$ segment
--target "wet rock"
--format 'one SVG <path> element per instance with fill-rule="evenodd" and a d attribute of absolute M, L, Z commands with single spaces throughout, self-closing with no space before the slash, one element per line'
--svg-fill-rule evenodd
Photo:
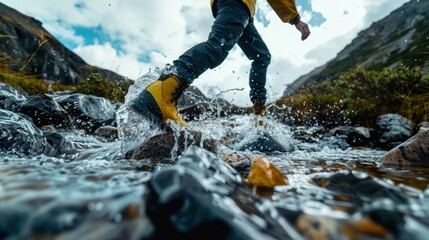
<path fill-rule="evenodd" d="M 118 137 L 118 129 L 117 127 L 109 126 L 103 126 L 101 127 L 100 127 L 96 130 L 95 130 L 94 134 L 101 137 L 112 140 L 113 139 L 117 139 Z"/>
<path fill-rule="evenodd" d="M 222 159 L 223 160 L 228 164 L 238 171 L 249 170 L 249 169 L 251 165 L 251 159 L 249 156 L 237 154 L 225 154 Z"/>
<path fill-rule="evenodd" d="M 320 147 L 323 148 L 328 147 L 326 148 L 333 149 L 338 149 L 345 150 L 349 148 L 350 148 L 350 146 L 345 139 L 341 138 L 338 136 L 336 137 L 332 137 L 324 138 L 321 140 Z"/>
<path fill-rule="evenodd" d="M 369 142 L 370 133 L 369 129 L 363 128 L 362 127 L 358 129 L 354 127 L 348 126 L 340 126 L 333 129 L 332 128 L 331 134 L 334 136 L 344 136 L 343 139 L 345 139 L 347 143 L 351 146 L 366 146 Z"/>
<path fill-rule="evenodd" d="M 54 97 L 54 100 L 60 104 L 69 114 L 72 119 L 72 123 L 75 128 L 84 129 L 90 133 L 93 133 L 97 129 L 102 126 L 108 125 L 115 126 L 116 122 L 116 111 L 115 107 L 111 102 L 106 99 L 100 97 L 96 97 L 91 95 L 87 95 L 76 93 L 76 94 L 57 96 Z"/>
<path fill-rule="evenodd" d="M 250 139 L 245 139 L 243 140 L 238 148 L 239 151 L 250 151 L 271 152 L 291 152 L 294 150 L 294 146 L 291 142 L 287 142 L 281 143 L 275 139 L 267 132 L 264 132 L 256 138 Z"/>
<path fill-rule="evenodd" d="M 192 121 L 200 119 L 203 114 L 205 113 L 206 109 L 204 105 L 203 104 L 200 104 L 196 105 L 180 109 L 180 113 L 185 121 Z"/>
<path fill-rule="evenodd" d="M 381 133 L 380 139 L 381 147 L 385 149 L 389 150 L 403 142 L 413 135 L 413 131 L 412 122 L 406 118 L 398 114 L 384 114 L 386 115 L 379 116 L 376 121 L 376 124 Z"/>
<path fill-rule="evenodd" d="M 336 239 L 345 239 L 345 236 L 341 233 L 339 224 L 333 220 L 326 217 L 321 217 L 305 215 L 303 213 L 297 220 L 295 224 L 298 230 L 304 235 L 305 239 L 313 240 Z"/>
<path fill-rule="evenodd" d="M 46 125 L 39 128 L 44 132 L 56 132 L 56 130 L 54 126 L 50 125 Z"/>
<path fill-rule="evenodd" d="M 429 166 L 429 130 L 425 130 L 417 134 L 400 145 L 396 147 L 390 151 L 384 156 L 377 160 L 377 164 L 384 165 L 405 166 L 403 165 L 420 166 Z"/>
<path fill-rule="evenodd" d="M 34 209 L 28 206 L 21 206 L 18 208 L 14 205 L 3 201 L 0 205 L 0 239 L 7 239 L 23 229 L 24 226 L 31 214 Z"/>
<path fill-rule="evenodd" d="M 302 142 L 309 143 L 314 143 L 319 141 L 320 139 L 317 135 L 317 131 L 315 128 L 310 131 L 310 129 L 305 126 L 299 126 L 292 129 L 295 140 L 296 139 Z"/>
<path fill-rule="evenodd" d="M 383 198 L 387 198 L 391 199 L 397 203 L 407 203 L 407 197 L 393 186 L 383 185 L 368 175 L 356 172 L 351 172 L 347 173 L 338 173 L 331 176 L 327 179 L 326 188 L 332 191 L 337 192 L 341 194 L 349 194 L 349 196 L 354 197 L 356 201 L 360 202 L 369 199 Z"/>
<path fill-rule="evenodd" d="M 36 126 L 41 127 L 47 125 L 52 125 L 58 128 L 68 128 L 70 120 L 65 110 L 49 96 L 43 94 L 39 94 L 28 97 L 20 106 L 19 112 L 25 114 L 31 118 Z"/>
<path fill-rule="evenodd" d="M 56 132 L 48 131 L 44 131 L 43 134 L 48 144 L 51 146 L 50 151 L 47 155 L 52 156 L 60 156 L 65 145 L 66 141 L 65 137 L 60 133 Z"/>
<path fill-rule="evenodd" d="M 288 183 L 285 175 L 278 170 L 275 166 L 264 158 L 257 157 L 252 160 L 251 170 L 247 179 L 249 183 L 256 187 L 261 187 L 272 188 L 276 186 L 283 185 L 287 185 Z"/>
<path fill-rule="evenodd" d="M 375 222 L 390 230 L 394 234 L 398 235 L 399 233 L 404 231 L 405 222 L 404 213 L 397 208 L 397 203 L 391 199 L 385 198 L 381 198 L 379 199 L 374 199 L 371 204 L 364 208 L 364 212 L 365 212 L 367 216 Z"/>
<path fill-rule="evenodd" d="M 15 111 L 19 108 L 20 104 L 26 100 L 26 96 L 20 93 L 15 89 L 8 84 L 4 83 L 0 83 L 0 109 L 4 109 L 9 110 L 14 112 Z"/>
<path fill-rule="evenodd" d="M 6 110 L 0 110 L 0 149 L 7 151 L 17 152 L 25 154 L 36 155 L 45 153 L 48 149 L 48 145 L 43 135 L 43 132 L 32 123 L 32 122 L 17 114 Z"/>
<path fill-rule="evenodd" d="M 355 239 L 356 238 L 356 234 L 359 234 L 359 232 L 369 234 L 373 236 L 377 236 L 379 237 L 386 238 L 387 237 L 389 233 L 387 229 L 379 224 L 368 218 L 363 218 L 356 221 L 352 221 L 348 224 L 345 224 L 345 227 L 348 228 L 350 227 L 354 229 L 351 230 L 355 230 L 354 235 Z M 353 238 L 353 235 L 349 237 Z"/>
<path fill-rule="evenodd" d="M 149 139 L 136 148 L 129 151 L 125 154 L 125 158 L 138 160 L 139 159 L 146 159 L 163 160 L 168 159 L 175 158 L 181 155 L 186 148 L 193 145 L 200 146 L 202 145 L 203 148 L 211 152 L 216 153 L 218 149 L 216 141 L 212 139 L 202 139 L 202 132 L 190 131 L 181 131 L 176 141 L 175 133 L 171 132 L 154 136 Z"/>
<path fill-rule="evenodd" d="M 415 132 L 421 132 L 426 130 L 429 129 L 429 122 L 424 122 L 420 123 L 417 127 L 417 131 Z"/>
<path fill-rule="evenodd" d="M 149 217 L 154 223 L 157 239 L 199 239 L 209 237 L 215 239 L 300 239 L 301 237 L 285 219 L 281 217 L 278 211 L 265 200 L 255 196 L 243 184 L 242 178 L 231 166 L 220 160 L 214 154 L 194 146 L 187 149 L 174 166 L 167 167 L 154 172 L 149 187 L 146 208 Z"/>
<path fill-rule="evenodd" d="M 300 150 L 310 152 L 318 152 L 322 151 L 322 147 L 318 144 L 314 143 L 309 143 L 303 142 L 305 143 L 300 143 L 296 144 L 297 149 Z"/>

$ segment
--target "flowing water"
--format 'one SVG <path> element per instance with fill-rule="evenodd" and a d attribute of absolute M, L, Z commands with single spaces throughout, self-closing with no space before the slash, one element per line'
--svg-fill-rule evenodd
<path fill-rule="evenodd" d="M 79 149 L 75 154 L 65 155 L 59 158 L 40 156 L 29 157 L 11 153 L 0 153 L 0 238 L 13 239 L 127 239 L 144 238 L 154 227 L 147 218 L 145 212 L 145 197 L 148 191 L 147 184 L 153 174 L 147 160 L 136 161 L 123 159 L 124 152 L 138 145 L 142 140 L 160 132 L 142 119 L 125 104 L 118 112 L 118 121 L 121 139 L 113 142 L 106 142 L 92 136 L 88 136 L 81 132 L 69 132 L 64 134 L 69 141 L 76 143 L 85 143 L 86 148 Z M 191 122 L 192 129 L 203 132 L 204 138 L 216 139 L 220 142 L 219 158 L 226 154 L 234 154 L 251 158 L 258 156 L 264 157 L 280 169 L 287 177 L 289 185 L 278 187 L 274 190 L 252 189 L 254 195 L 267 200 L 274 206 L 283 209 L 301 212 L 312 220 L 317 219 L 324 224 L 331 222 L 335 226 L 346 221 L 352 222 L 367 213 L 373 213 L 371 207 L 382 205 L 388 210 L 401 213 L 405 220 L 402 224 L 408 233 L 415 232 L 414 239 L 422 239 L 429 234 L 429 169 L 414 167 L 392 168 L 379 168 L 374 161 L 387 152 L 377 150 L 337 149 L 321 148 L 317 151 L 301 150 L 305 149 L 318 148 L 317 144 L 311 144 L 299 149 L 300 143 L 294 140 L 290 127 L 281 124 L 272 119 L 265 120 L 266 125 L 255 127 L 255 120 L 253 116 L 234 116 L 229 118 L 206 118 L 200 121 Z M 285 153 L 277 152 L 267 153 L 237 150 L 247 142 L 259 136 L 262 132 L 266 132 L 292 152 Z M 135 84 L 135 89 L 131 87 L 127 102 L 157 74 L 152 75 Z M 372 239 L 391 239 L 392 235 L 384 233 L 373 234 Z M 296 224 L 299 230 L 306 231 L 307 226 Z M 240 172 L 245 179 L 248 172 L 244 169 Z M 396 232 L 394 227 L 387 232 Z M 164 167 L 160 163 L 157 168 Z M 375 188 L 371 192 L 367 188 Z"/>

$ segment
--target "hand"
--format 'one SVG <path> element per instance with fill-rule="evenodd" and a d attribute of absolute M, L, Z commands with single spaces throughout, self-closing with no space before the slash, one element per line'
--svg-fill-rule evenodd
<path fill-rule="evenodd" d="M 310 35 L 310 31 L 308 26 L 309 25 L 305 23 L 300 20 L 299 21 L 299 22 L 295 24 L 296 29 L 300 31 L 301 33 L 301 40 L 303 41 Z"/>

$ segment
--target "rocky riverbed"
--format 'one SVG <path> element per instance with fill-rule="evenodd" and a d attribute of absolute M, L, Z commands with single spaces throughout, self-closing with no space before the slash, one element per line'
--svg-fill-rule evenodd
<path fill-rule="evenodd" d="M 405 118 L 394 114 L 380 116 L 378 129 L 340 127 L 330 130 L 315 126 L 288 126 L 280 123 L 273 117 L 264 118 L 262 125 L 253 115 L 239 115 L 222 117 L 200 111 L 189 111 L 192 128 L 185 130 L 173 127 L 171 132 L 162 132 L 155 129 L 124 105 L 119 108 L 104 99 L 80 94 L 54 93 L 50 95 L 26 96 L 7 85 L 1 85 L 0 104 L 0 139 L 0 239 L 198 239 L 207 237 L 241 239 L 423 239 L 429 235 L 429 203 L 428 132 L 422 129 L 419 134 Z M 286 176 L 286 184 L 271 188 L 254 186 L 247 180 L 254 158 L 264 158 Z M 141 87 L 137 82 L 135 88 L 130 88 L 129 99 Z"/>

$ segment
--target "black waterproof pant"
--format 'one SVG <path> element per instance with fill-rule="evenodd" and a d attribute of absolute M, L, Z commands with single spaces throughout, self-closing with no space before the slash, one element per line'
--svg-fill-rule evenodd
<path fill-rule="evenodd" d="M 267 70 L 271 60 L 271 56 L 267 47 L 254 25 L 251 19 L 247 8 L 241 0 L 217 0 L 215 8 L 215 13 L 216 17 L 207 41 L 200 43 L 188 50 L 176 60 L 173 62 L 177 69 L 178 73 L 184 81 L 191 83 L 204 72 L 208 69 L 212 69 L 220 65 L 226 58 L 229 52 L 233 47 L 237 43 L 249 60 L 253 60 L 249 77 L 250 93 L 251 102 L 266 102 L 266 89 L 265 89 Z"/>

